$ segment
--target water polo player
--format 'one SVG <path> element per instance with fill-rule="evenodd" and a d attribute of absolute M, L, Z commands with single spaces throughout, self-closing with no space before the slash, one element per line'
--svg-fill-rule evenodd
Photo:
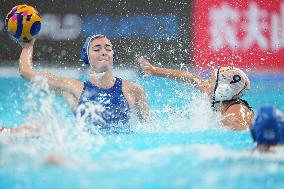
<path fill-rule="evenodd" d="M 145 72 L 146 77 L 152 75 L 170 78 L 181 82 L 193 86 L 197 87 L 201 92 L 206 93 L 210 96 L 212 104 L 212 108 L 217 111 L 221 112 L 223 116 L 223 123 L 229 127 L 234 130 L 242 130 L 250 128 L 252 124 L 253 116 L 253 111 L 245 100 L 240 99 L 244 95 L 245 91 L 249 89 L 250 83 L 248 78 L 245 73 L 241 70 L 237 68 L 231 67 L 221 67 L 214 71 L 211 76 L 209 80 L 205 80 L 205 79 L 195 74 L 189 72 L 171 69 L 160 68 L 152 66 L 145 58 L 141 57 L 140 61 L 140 65 Z"/>
<path fill-rule="evenodd" d="M 258 111 L 252 127 L 251 129 L 251 133 L 253 140 L 256 144 L 256 150 L 257 150 L 261 152 L 272 152 L 277 149 L 275 148 L 278 147 L 282 147 L 282 151 L 283 150 L 284 144 L 284 114 L 281 110 L 274 106 L 270 105 L 263 105 Z"/>
<path fill-rule="evenodd" d="M 142 88 L 139 86 L 122 79 L 115 77 L 113 71 L 113 50 L 111 42 L 106 36 L 100 35 L 95 35 L 87 38 L 81 53 L 81 58 L 85 64 L 89 65 L 89 80 L 84 83 L 78 80 L 70 78 L 63 78 L 47 72 L 41 72 L 34 69 L 32 60 L 33 52 L 34 40 L 28 43 L 23 43 L 23 49 L 19 61 L 19 71 L 22 77 L 29 81 L 33 80 L 36 77 L 46 78 L 51 89 L 56 90 L 68 103 L 73 111 L 77 113 L 77 115 L 87 118 L 88 122 L 101 128 L 109 128 L 119 124 L 122 125 L 128 123 L 131 114 L 129 113 L 133 110 L 143 122 L 150 119 L 146 96 Z M 95 106 L 100 108 L 94 108 Z"/>

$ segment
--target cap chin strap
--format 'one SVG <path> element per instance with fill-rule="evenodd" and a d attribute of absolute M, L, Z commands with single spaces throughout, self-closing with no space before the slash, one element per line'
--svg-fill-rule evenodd
<path fill-rule="evenodd" d="M 216 80 L 214 90 L 212 99 L 212 103 L 211 107 L 214 108 L 215 108 L 215 104 L 218 103 L 220 102 L 218 100 L 218 102 L 214 99 L 216 99 L 215 94 L 216 91 L 218 86 L 219 79 L 219 75 L 221 67 L 219 67 L 217 71 Z"/>

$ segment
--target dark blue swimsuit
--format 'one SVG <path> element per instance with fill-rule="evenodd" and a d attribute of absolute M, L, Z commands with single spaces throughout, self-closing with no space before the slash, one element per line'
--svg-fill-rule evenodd
<path fill-rule="evenodd" d="M 130 108 L 126 99 L 123 94 L 122 89 L 122 81 L 120 78 L 116 78 L 114 86 L 108 89 L 102 89 L 94 85 L 89 81 L 84 82 L 84 87 L 81 95 L 79 100 L 76 114 L 81 117 L 85 117 L 87 122 L 92 125 L 96 125 L 103 129 L 107 129 L 118 125 L 119 124 L 123 125 L 129 121 Z"/>

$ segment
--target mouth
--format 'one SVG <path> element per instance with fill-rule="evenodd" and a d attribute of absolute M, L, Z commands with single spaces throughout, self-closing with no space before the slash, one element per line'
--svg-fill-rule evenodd
<path fill-rule="evenodd" d="M 99 60 L 99 62 L 106 61 L 110 61 L 107 59 L 103 59 Z"/>
<path fill-rule="evenodd" d="M 109 60 L 105 59 L 97 61 L 101 64 L 109 64 L 111 62 Z"/>

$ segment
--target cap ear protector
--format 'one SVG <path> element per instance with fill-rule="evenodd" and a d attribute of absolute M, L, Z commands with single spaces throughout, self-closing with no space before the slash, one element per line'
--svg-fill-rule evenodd
<path fill-rule="evenodd" d="M 87 38 L 80 52 L 80 59 L 85 63 L 83 64 L 88 65 L 90 64 L 89 55 L 89 48 L 90 44 L 93 40 L 97 38 L 102 38 L 107 36 L 102 35 L 98 34 L 100 35 L 96 34 L 98 35 L 94 35 Z M 116 60 L 117 57 L 115 53 L 113 53 L 113 60 Z"/>
<path fill-rule="evenodd" d="M 282 111 L 277 108 L 273 106 L 269 105 L 264 105 L 258 110 L 257 115 L 254 121 L 253 125 L 251 129 L 251 134 L 254 141 L 255 142 L 259 144 L 268 144 L 273 145 L 280 144 L 284 144 L 284 115 Z"/>

